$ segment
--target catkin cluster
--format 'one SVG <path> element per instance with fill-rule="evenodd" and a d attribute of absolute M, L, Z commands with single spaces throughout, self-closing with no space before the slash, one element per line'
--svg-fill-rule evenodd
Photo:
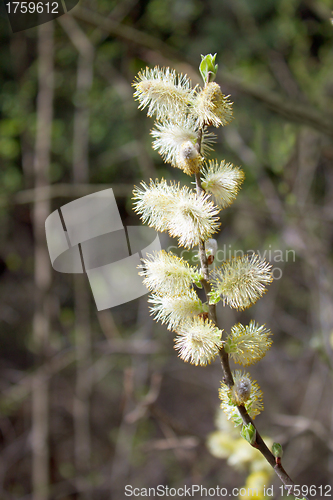
<path fill-rule="evenodd" d="M 200 71 L 204 80 L 203 89 L 198 86 L 193 88 L 189 79 L 168 68 L 147 68 L 139 73 L 133 85 L 135 89 L 134 97 L 138 100 L 140 109 L 147 109 L 147 115 L 156 119 L 152 133 L 153 145 L 165 162 L 196 179 L 197 191 L 177 183 L 150 179 L 149 183 L 144 182 L 133 190 L 134 209 L 149 226 L 178 238 L 179 247 L 192 248 L 198 245 L 205 249 L 208 265 L 213 263 L 217 245 L 212 237 L 220 226 L 218 214 L 235 200 L 244 178 L 244 173 L 240 168 L 226 162 L 207 158 L 212 151 L 215 137 L 208 128 L 228 125 L 232 117 L 232 102 L 223 94 L 219 85 L 213 81 L 216 75 L 215 57 L 209 54 L 201 59 Z M 246 366 L 256 362 L 264 356 L 271 344 L 269 330 L 253 321 L 249 325 L 235 324 L 229 335 L 224 334 L 209 314 L 209 305 L 219 303 L 240 310 L 250 307 L 261 297 L 272 280 L 271 266 L 257 255 L 249 255 L 223 262 L 221 266 L 208 270 L 210 291 L 204 303 L 197 294 L 198 288 L 202 288 L 203 274 L 201 269 L 172 253 L 163 250 L 143 259 L 140 272 L 151 294 L 149 300 L 152 316 L 176 333 L 174 346 L 180 358 L 193 364 L 204 366 L 209 363 L 224 349 L 236 363 Z M 222 383 L 220 391 L 221 406 L 236 425 L 242 422 L 236 407 L 244 405 L 253 419 L 262 409 L 262 394 L 256 382 L 251 381 L 249 374 L 238 370 L 234 372 L 234 388 Z"/>

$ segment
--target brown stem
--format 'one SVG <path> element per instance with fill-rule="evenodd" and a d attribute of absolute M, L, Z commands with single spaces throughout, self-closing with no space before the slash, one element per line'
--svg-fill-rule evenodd
<path fill-rule="evenodd" d="M 223 347 L 222 347 L 219 352 L 220 359 L 223 373 L 223 383 L 225 383 L 230 389 L 234 384 L 234 382 L 229 362 L 229 358 L 228 354 Z"/>
<path fill-rule="evenodd" d="M 91 468 L 91 433 L 90 429 L 91 411 L 91 392 L 92 388 L 91 369 L 92 334 L 89 307 L 89 296 L 88 285 L 84 274 L 74 274 L 75 333 L 76 369 L 75 391 L 73 401 L 74 454 L 74 461 L 77 475 L 75 483 L 77 489 L 84 500 L 92 500 L 92 488 L 86 478 Z M 74 121 L 72 175 L 74 184 L 89 183 L 89 121 L 90 117 L 88 99 L 92 84 L 93 78 L 94 49 L 88 38 L 73 18 L 69 16 L 64 16 L 58 20 L 78 53 L 76 88 L 76 96 L 74 110 Z"/>
<path fill-rule="evenodd" d="M 255 427 L 256 431 L 256 441 L 252 446 L 259 450 L 268 462 L 271 465 L 281 481 L 285 486 L 293 487 L 296 485 L 286 472 L 281 463 L 281 458 L 275 458 L 274 456 L 265 443 L 244 406 L 241 405 L 237 407 L 240 414 L 242 418 L 244 425 L 248 425 L 250 423 Z M 292 492 L 293 488 L 289 491 Z"/>
<path fill-rule="evenodd" d="M 209 276 L 208 261 L 205 249 L 205 243 L 203 239 L 199 243 L 199 256 L 201 265 L 202 275 L 203 276 L 202 281 L 208 303 L 209 303 L 209 294 L 211 291 L 211 286 L 209 282 Z M 216 306 L 209 304 L 209 319 L 217 325 Z M 199 195 L 205 192 L 201 185 L 200 173 L 195 174 L 196 186 L 196 190 Z M 197 147 L 199 147 L 200 152 L 201 144 L 202 130 L 200 130 L 198 136 Z"/>
<path fill-rule="evenodd" d="M 49 169 L 50 165 L 53 109 L 54 87 L 54 35 L 53 21 L 38 26 L 38 82 L 36 135 L 35 144 L 35 152 L 33 165 L 35 190 L 39 188 L 47 189 L 49 185 Z M 33 206 L 34 254 L 34 262 L 35 304 L 33 320 L 33 340 L 39 366 L 46 366 L 49 356 L 49 340 L 51 328 L 50 319 L 50 289 L 52 280 L 51 267 L 45 240 L 45 220 L 50 212 L 50 200 L 41 201 L 35 198 Z M 32 470 L 32 500 L 47 500 L 49 496 L 50 477 L 49 464 L 50 459 L 49 440 L 49 394 L 50 390 L 49 381 L 44 369 L 40 368 L 35 373 L 32 379 L 32 434 L 31 438 L 32 458 L 31 462 Z"/>
<path fill-rule="evenodd" d="M 245 407 L 241 405 L 237 407 L 242 419 L 244 425 L 252 424 L 256 430 L 256 440 L 252 446 L 259 450 L 268 462 L 271 465 L 281 481 L 286 486 L 292 486 L 292 492 L 295 484 L 291 479 L 284 469 L 281 463 L 281 460 L 276 460 L 274 456 L 265 443 L 253 422 Z M 199 256 L 201 265 L 202 281 L 208 303 L 209 303 L 209 294 L 211 291 L 211 286 L 209 280 L 209 274 L 208 261 L 205 250 L 205 241 L 201 240 L 199 243 Z M 229 362 L 229 356 L 223 347 L 219 351 L 219 353 L 223 374 L 223 382 L 230 388 L 234 385 L 234 381 Z M 209 307 L 209 318 L 217 327 L 216 305 L 210 304 Z M 200 195 L 205 193 L 205 191 L 202 187 L 201 182 L 200 173 L 196 173 L 195 176 L 197 194 Z M 201 146 L 203 131 L 202 127 L 198 132 L 196 147 L 199 154 L 201 154 Z M 206 84 L 209 83 L 210 74 L 208 76 Z"/>

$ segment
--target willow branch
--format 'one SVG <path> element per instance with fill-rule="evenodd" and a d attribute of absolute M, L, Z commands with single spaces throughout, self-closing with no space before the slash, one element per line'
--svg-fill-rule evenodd
<path fill-rule="evenodd" d="M 269 449 L 261 436 L 246 409 L 243 405 L 237 406 L 244 425 L 252 424 L 256 431 L 256 439 L 252 446 L 259 450 L 264 457 L 274 470 L 285 487 L 288 487 L 288 493 L 293 492 L 295 484 L 283 468 L 280 458 L 275 458 L 273 454 Z M 199 241 L 199 255 L 201 266 L 202 282 L 208 303 L 210 298 L 211 286 L 209 280 L 209 274 L 208 261 L 205 250 L 205 240 Z M 219 351 L 223 375 L 223 381 L 230 389 L 234 385 L 234 381 L 230 366 L 228 354 L 223 347 Z M 209 318 L 217 327 L 216 304 L 209 304 Z M 201 182 L 200 173 L 196 173 L 195 176 L 197 194 L 201 195 L 206 192 L 202 187 Z M 196 147 L 199 154 L 201 154 L 201 146 L 203 131 L 202 127 L 198 132 Z M 209 75 L 206 84 L 206 86 L 209 82 Z"/>
<path fill-rule="evenodd" d="M 245 407 L 241 405 L 237 407 L 242 419 L 244 425 L 252 424 L 256 430 L 256 440 L 252 446 L 259 450 L 274 470 L 283 484 L 287 487 L 289 492 L 290 487 L 295 485 L 295 484 L 286 472 L 283 467 L 280 459 L 276 459 L 265 443 Z M 209 294 L 211 290 L 211 286 L 209 282 L 209 274 L 208 263 L 206 254 L 204 241 L 200 241 L 199 246 L 199 255 L 203 277 L 202 282 L 206 295 L 207 300 L 209 303 Z M 223 381 L 230 389 L 234 384 L 234 382 L 229 361 L 229 356 L 223 347 L 219 351 L 219 353 L 223 374 Z M 209 317 L 217 327 L 216 305 L 209 304 Z M 200 174 L 195 174 L 197 194 L 205 193 L 201 185 Z"/>

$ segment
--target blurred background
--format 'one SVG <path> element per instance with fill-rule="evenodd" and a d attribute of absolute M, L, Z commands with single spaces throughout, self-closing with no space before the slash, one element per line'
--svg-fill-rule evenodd
<path fill-rule="evenodd" d="M 234 322 L 254 319 L 272 330 L 274 343 L 266 358 L 248 370 L 264 391 L 265 412 L 255 419 L 262 434 L 284 444 L 284 466 L 296 484 L 330 486 L 333 473 L 333 348 L 333 64 L 331 6 L 330 0 L 82 0 L 69 14 L 36 28 L 13 34 L 4 11 L 0 19 L 0 442 L 0 498 L 4 500 L 46 500 L 50 499 L 115 500 L 125 498 L 124 484 L 141 487 L 199 485 L 206 487 L 243 487 L 250 465 L 241 457 L 235 461 L 214 457 L 207 448 L 207 436 L 215 430 L 221 369 L 219 361 L 204 369 L 181 362 L 173 348 L 173 334 L 151 320 L 146 297 L 98 313 L 85 275 L 60 274 L 52 270 L 46 246 L 44 223 L 48 214 L 74 199 L 112 186 L 124 225 L 141 224 L 132 211 L 131 192 L 135 183 L 155 177 L 191 182 L 181 171 L 164 164 L 151 147 L 152 120 L 137 109 L 131 85 L 137 72 L 148 65 L 170 66 L 191 77 L 193 85 L 199 83 L 200 54 L 216 53 L 219 70 L 217 81 L 234 102 L 234 121 L 218 131 L 214 157 L 243 167 L 247 179 L 235 203 L 221 213 L 222 229 L 218 236 L 219 249 L 229 251 L 252 249 L 264 253 L 276 269 L 275 279 L 267 294 L 253 307 L 241 314 L 219 305 L 219 325 L 228 332 Z M 268 484 L 275 484 L 274 498 L 280 498 L 279 481 L 272 475 Z M 164 247 L 175 243 L 164 239 Z"/>

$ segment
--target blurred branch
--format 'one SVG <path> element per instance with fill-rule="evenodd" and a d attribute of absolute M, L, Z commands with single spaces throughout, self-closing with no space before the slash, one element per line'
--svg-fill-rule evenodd
<path fill-rule="evenodd" d="M 18 372 L 19 376 L 15 375 L 14 383 L 1 391 L 0 405 L 5 407 L 14 404 L 19 404 L 31 394 L 32 386 L 34 377 L 39 378 L 49 379 L 71 365 L 75 360 L 76 354 L 74 349 L 66 349 L 49 358 L 46 363 L 39 367 L 34 373 L 20 377 L 21 372 Z M 105 357 L 117 354 L 124 355 L 137 356 L 151 355 L 160 352 L 160 346 L 158 342 L 152 340 L 132 339 L 128 340 L 120 339 L 114 339 L 96 343 L 92 346 L 96 352 L 101 354 L 101 359 L 105 359 Z M 7 375 L 7 379 L 14 378 Z"/>
<path fill-rule="evenodd" d="M 272 111 L 290 121 L 307 125 L 333 138 L 333 117 L 308 104 L 304 107 L 304 102 L 298 102 L 260 86 L 247 83 L 234 76 L 227 71 L 223 70 L 218 72 L 218 77 L 220 82 L 243 94 L 253 98 L 259 101 Z M 160 53 L 165 57 L 173 61 L 186 62 L 195 68 L 197 65 L 197 61 L 190 58 L 185 58 L 166 43 L 158 39 L 139 30 L 112 20 L 88 9 L 81 7 L 72 11 L 72 15 L 78 19 L 88 24 L 99 28 L 125 41 Z"/>
<path fill-rule="evenodd" d="M 129 26 L 123 24 L 108 17 L 104 17 L 96 12 L 82 7 L 80 7 L 73 10 L 69 15 L 73 15 L 75 18 L 85 22 L 88 24 L 98 28 L 125 41 L 161 52 L 165 56 L 175 60 L 179 60 L 179 53 L 157 38 L 154 37 Z"/>
<path fill-rule="evenodd" d="M 52 185 L 35 187 L 34 189 L 29 189 L 17 192 L 15 195 L 10 196 L 0 195 L 0 207 L 3 206 L 15 204 L 26 204 L 48 200 L 55 198 L 74 198 L 83 196 L 103 190 L 112 188 L 116 197 L 126 197 L 130 195 L 133 188 L 133 184 L 74 184 L 76 185 L 70 184 L 61 183 Z"/>
<path fill-rule="evenodd" d="M 104 309 L 106 310 L 99 311 L 97 314 L 97 318 L 100 326 L 106 338 L 107 339 L 111 342 L 115 339 L 120 339 L 121 337 L 120 333 L 114 320 L 113 315 L 109 309 Z"/>
<path fill-rule="evenodd" d="M 286 427 L 291 428 L 292 432 L 289 433 L 288 441 L 289 440 L 306 432 L 312 433 L 324 442 L 329 450 L 333 453 L 333 440 L 329 439 L 330 433 L 321 422 L 312 418 L 308 418 L 301 415 L 294 416 L 292 415 L 287 415 L 279 414 L 277 415 L 273 415 L 273 419 L 278 426 Z M 283 439 L 287 442 L 287 437 Z"/>
<path fill-rule="evenodd" d="M 135 5 L 137 4 L 139 0 L 123 0 L 114 6 L 107 18 L 112 20 L 115 22 L 121 22 Z M 94 45 L 96 45 L 102 42 L 107 38 L 108 34 L 104 31 L 97 27 L 91 34 L 91 40 Z"/>
<path fill-rule="evenodd" d="M 132 366 L 124 370 L 123 388 L 121 405 L 122 409 L 122 413 L 115 442 L 114 454 L 112 460 L 111 467 L 109 473 L 108 483 L 111 493 L 111 498 L 120 498 L 120 491 L 123 491 L 122 486 L 128 476 L 130 470 L 131 454 L 134 443 L 134 439 L 136 431 L 136 424 L 129 424 L 126 422 L 125 415 L 130 412 L 133 406 L 134 379 L 135 375 L 133 366 Z"/>
<path fill-rule="evenodd" d="M 171 436 L 165 439 L 157 439 L 149 442 L 142 445 L 142 450 L 146 452 L 150 452 L 156 450 L 160 451 L 163 450 L 175 450 L 175 451 L 183 449 L 183 450 L 196 448 L 200 444 L 200 440 L 196 437 L 192 436 L 184 437 Z"/>
<path fill-rule="evenodd" d="M 63 16 L 58 20 L 77 50 L 79 54 L 77 70 L 77 76 L 75 101 L 74 124 L 73 151 L 73 179 L 75 183 L 83 183 L 89 181 L 88 149 L 89 147 L 89 130 L 90 108 L 88 104 L 89 93 L 92 85 L 93 77 L 94 48 L 89 39 L 81 29 L 73 18 L 69 16 Z"/>
<path fill-rule="evenodd" d="M 132 89 L 129 81 L 122 76 L 120 72 L 115 69 L 110 63 L 104 62 L 102 64 L 97 62 L 97 69 L 100 73 L 116 91 L 123 102 L 124 108 L 126 112 L 127 120 L 131 128 L 135 140 L 125 144 L 110 155 L 109 151 L 106 153 L 104 161 L 111 163 L 122 161 L 126 158 L 136 157 L 139 166 L 143 175 L 147 178 L 152 177 L 152 178 L 156 177 L 156 170 L 150 154 L 147 152 L 143 140 L 142 142 L 140 127 L 137 122 L 137 113 L 133 113 L 135 110 L 132 105 Z"/>
<path fill-rule="evenodd" d="M 253 98 L 261 102 L 272 111 L 283 117 L 287 120 L 309 126 L 333 138 L 333 117 L 308 104 L 304 105 L 304 102 L 298 102 L 285 97 L 273 91 L 269 90 L 264 87 L 246 83 L 224 71 L 217 74 L 222 82 L 243 94 Z"/>
<path fill-rule="evenodd" d="M 35 188 L 47 188 L 49 181 L 49 174 L 52 124 L 53 116 L 54 72 L 53 61 L 54 53 L 53 30 L 54 32 L 53 21 L 38 27 L 38 84 L 37 107 L 37 122 L 34 165 L 34 180 Z M 50 325 L 49 306 L 49 290 L 52 278 L 50 261 L 46 245 L 44 225 L 46 219 L 50 212 L 50 200 L 39 200 L 35 198 L 33 208 L 33 225 L 35 245 L 34 258 L 35 306 L 33 320 L 33 338 L 35 350 L 39 364 L 44 364 L 48 357 Z M 49 389 L 48 378 L 44 376 L 43 371 L 39 370 L 32 379 L 32 436 L 31 440 L 32 452 L 32 500 L 47 500 L 49 496 Z"/>
<path fill-rule="evenodd" d="M 5 406 L 9 406 L 16 403 L 20 403 L 31 394 L 34 378 L 43 378 L 47 380 L 67 367 L 75 361 L 75 354 L 74 350 L 65 350 L 48 359 L 47 363 L 39 367 L 33 374 L 25 375 L 16 383 L 3 390 L 1 396 L 0 403 Z"/>
<path fill-rule="evenodd" d="M 200 439 L 194 436 L 190 436 L 178 437 L 175 433 L 173 429 L 163 421 L 159 421 L 160 427 L 166 439 L 157 439 L 143 446 L 146 451 L 159 450 L 166 450 L 171 449 L 174 453 L 176 458 L 180 463 L 186 461 L 191 458 L 190 450 L 197 447 L 200 443 Z"/>
<path fill-rule="evenodd" d="M 149 390 L 146 396 L 142 400 L 138 402 L 137 406 L 127 414 L 125 416 L 125 421 L 130 424 L 135 422 L 145 416 L 150 406 L 154 404 L 158 397 L 160 392 L 162 377 L 160 373 L 154 372 L 151 377 L 150 386 Z"/>
<path fill-rule="evenodd" d="M 299 101 L 306 101 L 300 90 L 298 84 L 293 76 L 287 63 L 279 52 L 270 49 L 265 39 L 260 32 L 256 19 L 248 4 L 242 0 L 237 0 L 230 3 L 230 7 L 236 15 L 239 25 L 240 31 L 246 40 L 246 43 L 250 45 L 253 53 L 263 60 L 270 70 L 272 75 L 281 88 L 291 99 L 295 99 Z"/>
<path fill-rule="evenodd" d="M 75 331 L 76 361 L 76 372 L 75 391 L 73 403 L 74 429 L 74 454 L 77 477 L 76 484 L 78 490 L 85 499 L 90 500 L 92 496 L 91 484 L 86 479 L 90 472 L 91 465 L 90 399 L 92 387 L 92 361 L 91 357 L 92 343 L 91 323 L 89 308 L 90 298 L 86 276 L 74 274 Z M 71 16 L 64 16 L 58 20 L 79 53 L 76 76 L 76 89 L 74 103 L 73 163 L 72 168 L 73 184 L 89 183 L 89 128 L 90 116 L 89 95 L 93 80 L 94 48 L 89 39 Z"/>
<path fill-rule="evenodd" d="M 119 338 L 109 339 L 107 341 L 99 342 L 94 345 L 95 349 L 106 354 L 128 354 L 132 356 L 136 356 L 154 354 L 160 351 L 160 344 L 156 341 L 152 340 L 140 339 L 135 339 L 127 340 Z M 133 336 L 137 334 L 134 332 Z"/>

